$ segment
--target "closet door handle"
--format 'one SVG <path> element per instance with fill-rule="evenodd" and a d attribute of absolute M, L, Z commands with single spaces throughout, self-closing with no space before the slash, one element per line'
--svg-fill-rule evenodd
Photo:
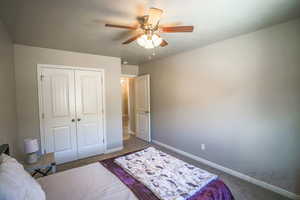
<path fill-rule="evenodd" d="M 81 121 L 80 117 L 79 119 L 78 117 L 77 121 Z"/>
<path fill-rule="evenodd" d="M 75 122 L 75 119 L 70 120 L 73 122 Z"/>

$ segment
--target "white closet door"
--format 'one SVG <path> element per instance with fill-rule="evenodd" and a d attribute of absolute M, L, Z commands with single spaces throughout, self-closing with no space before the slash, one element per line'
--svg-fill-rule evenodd
<path fill-rule="evenodd" d="M 103 76 L 102 72 L 88 71 L 75 70 L 76 100 L 77 126 L 77 135 L 78 153 L 78 157 L 81 158 L 85 157 L 99 154 L 104 153 L 104 135 L 103 112 L 103 93 L 102 89 L 103 87 L 102 76 Z"/>
<path fill-rule="evenodd" d="M 76 129 L 75 112 L 75 105 L 74 70 L 69 70 L 50 68 L 42 68 L 42 79 L 41 83 L 42 91 L 43 113 L 44 133 L 44 147 L 46 152 L 55 152 L 56 163 L 62 163 L 78 159 L 77 158 Z"/>

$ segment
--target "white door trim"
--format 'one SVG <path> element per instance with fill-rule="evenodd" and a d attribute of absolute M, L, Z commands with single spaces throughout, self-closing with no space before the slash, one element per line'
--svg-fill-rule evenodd
<path fill-rule="evenodd" d="M 49 68 L 64 69 L 77 70 L 92 71 L 99 71 L 103 72 L 106 71 L 102 68 L 85 67 L 73 66 L 57 65 L 41 64 L 37 64 L 37 68 Z"/>
<path fill-rule="evenodd" d="M 45 154 L 45 139 L 44 134 L 45 134 L 43 122 L 43 115 L 44 111 L 43 108 L 42 87 L 42 78 L 41 76 L 42 68 L 63 69 L 75 70 L 92 71 L 98 71 L 102 72 L 102 89 L 103 93 L 102 97 L 103 107 L 103 120 L 104 128 L 103 126 L 104 132 L 104 145 L 105 153 L 107 150 L 107 142 L 106 115 L 106 100 L 105 96 L 106 92 L 105 87 L 106 89 L 105 82 L 105 70 L 101 68 L 94 68 L 78 67 L 59 65 L 39 64 L 37 64 L 37 72 L 38 90 L 39 110 L 39 115 L 40 133 L 41 153 Z"/>

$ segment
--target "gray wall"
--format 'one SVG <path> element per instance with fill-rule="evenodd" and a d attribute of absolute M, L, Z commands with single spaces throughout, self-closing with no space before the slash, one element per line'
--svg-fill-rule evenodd
<path fill-rule="evenodd" d="M 121 71 L 123 75 L 138 75 L 139 71 L 139 66 L 137 65 L 122 65 L 122 67 Z"/>
<path fill-rule="evenodd" d="M 300 194 L 300 51 L 300 19 L 213 44 L 206 47 L 179 54 L 156 61 L 140 65 L 140 74 L 150 73 L 151 77 L 151 91 L 152 133 L 153 139 L 201 157 L 221 165 L 243 173 L 296 193 Z M 206 144 L 206 150 L 202 151 L 200 147 L 202 143 Z"/>
<path fill-rule="evenodd" d="M 37 64 L 52 64 L 72 66 L 96 68 L 103 68 L 105 71 L 105 80 L 106 92 L 105 96 L 106 104 L 106 118 L 107 140 L 107 145 L 108 149 L 114 148 L 122 146 L 121 108 L 121 92 L 120 85 L 121 63 L 119 58 L 110 57 L 65 51 L 33 47 L 21 45 L 14 45 L 15 55 L 16 94 L 17 100 L 18 134 L 19 146 L 22 151 L 23 147 L 23 142 L 24 138 L 31 137 L 39 138 L 39 120 L 37 80 Z"/>
<path fill-rule="evenodd" d="M 0 19 L 0 92 L 0 136 L 0 145 L 4 143 L 8 143 L 10 145 L 13 155 L 17 155 L 17 147 L 16 143 L 17 131 L 17 123 L 16 112 L 15 105 L 16 107 L 15 94 L 15 83 L 13 61 L 13 44 L 11 39 L 4 25 Z"/>

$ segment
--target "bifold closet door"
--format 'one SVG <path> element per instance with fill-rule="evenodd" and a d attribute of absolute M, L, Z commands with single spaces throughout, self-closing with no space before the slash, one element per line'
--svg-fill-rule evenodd
<path fill-rule="evenodd" d="M 77 134 L 78 154 L 78 158 L 82 158 L 103 153 L 105 149 L 104 146 L 104 141 L 103 106 L 103 76 L 102 72 L 91 71 L 87 71 L 75 70 L 76 105 L 77 125 Z"/>
<path fill-rule="evenodd" d="M 75 117 L 76 119 L 75 106 L 75 93 L 74 70 L 69 70 L 50 68 L 43 68 L 41 72 L 42 102 L 43 108 L 43 119 L 42 119 L 44 131 L 43 138 L 44 136 L 44 147 L 46 152 L 55 152 L 56 163 L 61 163 L 71 161 L 77 159 L 77 149 L 76 128 L 76 124 Z"/>

